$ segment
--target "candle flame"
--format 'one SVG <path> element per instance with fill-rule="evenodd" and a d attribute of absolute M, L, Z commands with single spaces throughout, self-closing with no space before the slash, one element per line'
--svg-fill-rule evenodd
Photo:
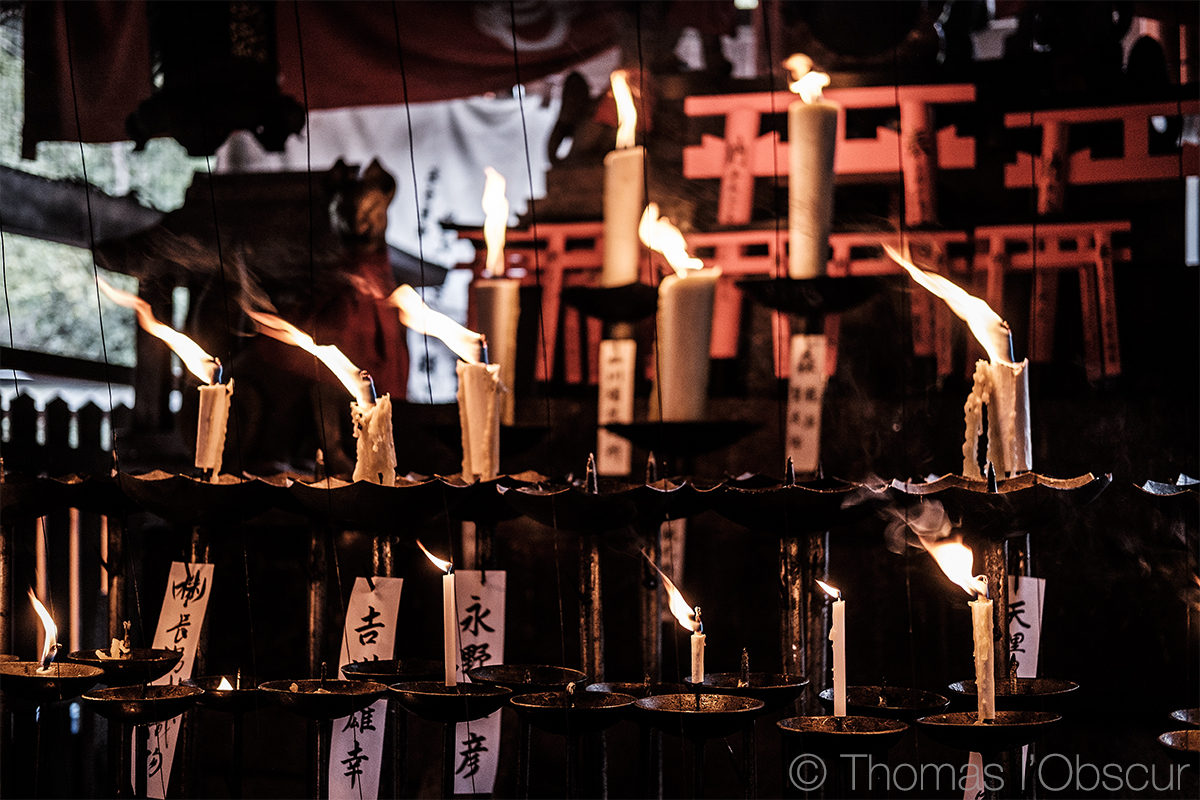
<path fill-rule="evenodd" d="M 231 691 L 235 688 L 228 680 L 226 676 L 222 676 L 219 684 L 217 688 L 218 691 Z"/>
<path fill-rule="evenodd" d="M 642 242 L 650 249 L 661 253 L 675 272 L 681 278 L 686 278 L 688 270 L 698 270 L 703 268 L 703 261 L 688 254 L 686 241 L 677 227 L 672 224 L 668 218 L 659 217 L 657 203 L 649 203 L 640 220 L 638 232 Z"/>
<path fill-rule="evenodd" d="M 825 592 L 831 597 L 836 600 L 842 599 L 840 590 L 818 579 L 816 581 Z"/>
<path fill-rule="evenodd" d="M 219 367 L 219 362 L 206 352 L 189 337 L 158 321 L 155 317 L 148 302 L 134 295 L 115 288 L 106 282 L 103 278 L 97 277 L 96 281 L 102 292 L 111 300 L 121 306 L 135 310 L 140 326 L 149 333 L 166 343 L 171 350 L 177 354 L 191 373 L 208 385 L 215 382 Z"/>
<path fill-rule="evenodd" d="M 485 269 L 490 275 L 498 277 L 505 274 L 504 251 L 506 228 L 509 216 L 510 206 L 505 194 L 506 180 L 499 172 L 489 166 L 485 168 L 486 181 L 482 198 L 482 207 L 486 217 L 483 228 L 487 251 Z"/>
<path fill-rule="evenodd" d="M 985 301 L 970 294 L 943 276 L 923 270 L 904 257 L 894 248 L 885 244 L 884 248 L 889 257 L 902 266 L 916 282 L 943 300 L 955 314 L 966 322 L 973 335 L 987 353 L 991 362 L 1014 366 L 1013 362 L 1008 359 L 1011 349 L 1010 329 L 1008 325 Z"/>
<path fill-rule="evenodd" d="M 668 593 L 670 611 L 685 629 L 694 632 L 699 632 L 703 630 L 698 614 L 699 609 L 691 606 L 684 598 L 672 581 L 655 565 L 651 562 L 659 574 Z"/>
<path fill-rule="evenodd" d="M 823 72 L 813 70 L 813 62 L 811 58 L 803 54 L 793 54 L 784 62 L 784 66 L 792 73 L 792 79 L 789 85 L 789 89 L 800 96 L 803 102 L 807 104 L 812 104 L 822 100 L 822 89 L 830 83 L 830 76 Z"/>
<path fill-rule="evenodd" d="M 924 546 L 950 580 L 957 584 L 970 594 L 982 597 L 987 596 L 987 585 L 985 580 L 972 574 L 973 554 L 970 548 L 964 545 L 958 536 L 934 542 L 923 541 Z"/>
<path fill-rule="evenodd" d="M 419 539 L 416 542 L 418 546 L 424 553 L 431 562 L 445 573 L 451 573 L 453 565 L 451 561 L 441 559 L 433 555 L 422 543 Z"/>
<path fill-rule="evenodd" d="M 369 378 L 357 367 L 334 345 L 317 345 L 313 338 L 286 321 L 274 315 L 247 309 L 247 313 L 255 323 L 260 332 L 279 341 L 297 346 L 315 356 L 335 375 L 347 390 L 361 405 L 368 406 L 374 404 Z"/>
<path fill-rule="evenodd" d="M 628 72 L 624 70 L 617 70 L 610 74 L 610 80 L 617 111 L 618 125 L 616 139 L 616 149 L 627 149 L 634 146 L 636 134 L 637 112 L 628 82 Z"/>
<path fill-rule="evenodd" d="M 57 628 L 49 613 L 31 588 L 27 593 L 42 624 L 44 636 L 40 660 L 43 669 L 48 667 L 57 649 Z"/>
<path fill-rule="evenodd" d="M 465 362 L 475 364 L 482 362 L 481 356 L 483 336 L 460 325 L 445 315 L 432 309 L 426 304 L 414 288 L 406 284 L 396 289 L 388 298 L 388 303 L 399 309 L 399 317 L 402 324 L 420 333 L 433 336 L 443 342 Z"/>

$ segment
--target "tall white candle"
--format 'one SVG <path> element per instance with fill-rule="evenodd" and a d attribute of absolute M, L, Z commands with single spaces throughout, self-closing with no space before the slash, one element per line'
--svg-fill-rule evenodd
<path fill-rule="evenodd" d="M 658 336 L 656 386 L 651 398 L 652 409 L 658 407 L 663 421 L 696 421 L 704 419 L 708 391 L 713 305 L 716 282 L 721 273 L 719 267 L 688 271 L 686 278 L 668 274 L 660 284 L 657 323 Z"/>
<path fill-rule="evenodd" d="M 603 205 L 604 239 L 603 261 L 600 282 L 605 287 L 625 285 L 639 281 L 640 242 L 638 236 L 638 224 L 644 204 L 643 183 L 643 149 L 640 145 L 608 152 L 604 160 L 604 186 Z"/>
<path fill-rule="evenodd" d="M 462 464 L 462 475 L 465 480 L 489 480 L 497 476 L 499 460 L 499 436 L 501 404 L 496 395 L 505 389 L 499 379 L 499 364 L 471 364 L 460 361 L 456 366 L 459 381 L 457 398 L 462 436 L 463 459 Z"/>
<path fill-rule="evenodd" d="M 834 715 L 840 717 L 846 716 L 847 695 L 846 686 L 845 633 L 845 601 L 841 599 L 839 591 L 839 598 L 833 602 L 832 624 L 830 632 L 830 639 L 832 643 L 833 667 L 833 679 Z"/>
<path fill-rule="evenodd" d="M 806 71 L 811 67 L 811 60 L 807 60 L 808 67 L 797 76 L 792 89 L 802 94 L 802 98 L 788 105 L 789 163 L 789 215 L 788 264 L 789 278 L 800 279 L 817 277 L 825 274 L 828 260 L 828 244 L 832 221 L 834 189 L 833 171 L 837 136 L 838 107 L 820 98 L 820 87 L 828 84 L 828 77 L 822 73 Z M 794 55 L 787 63 L 798 73 Z"/>
<path fill-rule="evenodd" d="M 618 70 L 611 74 L 612 90 L 617 109 L 618 125 L 615 150 L 608 153 L 604 160 L 604 189 L 603 198 L 604 250 L 600 284 L 606 287 L 626 285 L 639 281 L 640 243 L 638 228 L 644 202 L 643 148 L 635 145 L 637 114 L 625 70 Z"/>
<path fill-rule="evenodd" d="M 974 646 L 974 656 L 977 698 L 977 721 L 995 720 L 995 688 L 993 658 L 993 601 L 985 597 L 981 597 L 968 603 L 971 609 Z"/>
<path fill-rule="evenodd" d="M 706 636 L 703 632 L 703 626 L 700 620 L 700 607 L 696 606 L 695 611 L 695 617 L 697 629 L 690 638 L 691 656 L 691 681 L 694 686 L 698 686 L 704 682 L 705 671 L 704 656 Z"/>
<path fill-rule="evenodd" d="M 443 575 L 443 625 L 445 686 L 452 687 L 457 686 L 457 673 L 459 649 L 457 645 L 457 632 L 458 626 L 455 599 L 455 576 L 452 567 Z"/>
<path fill-rule="evenodd" d="M 501 400 L 501 423 L 508 425 L 513 425 L 515 412 L 514 397 L 515 372 L 517 353 L 517 337 L 520 309 L 520 280 L 509 278 L 487 278 L 478 280 L 475 285 L 476 321 L 478 332 L 485 336 L 488 344 L 488 357 L 490 362 L 499 366 L 499 380 L 509 390 Z"/>
<path fill-rule="evenodd" d="M 226 384 L 215 383 L 198 387 L 200 400 L 196 443 L 195 466 L 201 469 L 211 470 L 211 480 L 216 483 L 221 470 L 228 418 L 234 384 L 232 379 Z"/>

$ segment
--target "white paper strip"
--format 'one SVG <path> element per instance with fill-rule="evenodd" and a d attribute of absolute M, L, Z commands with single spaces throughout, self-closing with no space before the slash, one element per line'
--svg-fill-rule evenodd
<path fill-rule="evenodd" d="M 1029 678 L 1037 677 L 1037 672 L 1044 593 L 1046 580 L 1041 578 L 1009 576 L 1008 621 L 1008 632 L 1010 639 L 1010 667 L 1016 665 L 1016 677 Z M 968 769 L 982 777 L 982 759 L 980 754 L 971 752 Z M 969 785 L 964 792 L 964 800 L 974 800 L 983 796 L 983 785 Z M 1020 778 L 1023 786 L 1028 747 L 1022 747 Z M 991 784 L 991 776 L 987 776 Z"/>
<path fill-rule="evenodd" d="M 372 800 L 377 799 L 383 753 L 387 699 L 382 699 L 358 713 L 333 721 L 328 772 L 329 800 Z M 338 668 L 354 662 L 393 658 L 400 597 L 404 579 L 396 578 L 374 577 L 374 590 L 365 577 L 359 577 L 355 583 L 348 605 Z"/>
<path fill-rule="evenodd" d="M 818 470 L 823 395 L 826 381 L 825 372 L 825 336 L 818 334 L 797 334 L 792 337 L 789 360 L 789 383 L 787 413 L 787 454 L 791 457 L 796 473 L 814 473 Z"/>
<path fill-rule="evenodd" d="M 607 423 L 633 423 L 634 385 L 636 358 L 636 341 L 632 339 L 604 340 L 600 341 L 599 360 L 600 365 L 599 388 L 598 421 L 600 427 L 597 433 L 596 460 L 598 475 L 628 475 L 632 467 L 632 445 L 629 440 L 603 428 Z"/>
<path fill-rule="evenodd" d="M 506 572 L 500 571 L 456 570 L 457 581 L 456 590 L 461 654 L 458 679 L 466 682 L 465 670 L 479 666 L 504 663 Z M 455 762 L 455 794 L 489 794 L 493 791 L 499 759 L 501 711 L 497 711 L 483 719 L 457 724 Z"/>
<path fill-rule="evenodd" d="M 171 567 L 157 628 L 152 644 L 152 648 L 182 651 L 183 655 L 173 671 L 153 682 L 160 685 L 175 684 L 191 676 L 211 589 L 214 565 L 173 562 Z M 162 799 L 166 796 L 182 717 L 175 718 L 149 727 L 148 746 L 150 753 L 147 763 L 147 793 L 149 797 Z M 140 762 L 137 757 L 135 736 L 133 745 L 135 749 L 133 762 L 135 772 Z M 132 774 L 136 786 L 136 772 Z"/>

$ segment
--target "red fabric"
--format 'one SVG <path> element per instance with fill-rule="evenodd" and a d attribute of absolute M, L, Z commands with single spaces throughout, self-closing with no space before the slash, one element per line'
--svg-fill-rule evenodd
<path fill-rule="evenodd" d="M 384 299 L 397 288 L 385 250 L 350 256 L 342 271 L 350 276 L 351 286 L 325 295 L 325 302 L 303 320 L 281 308 L 282 316 L 302 330 L 311 334 L 318 345 L 333 344 L 357 367 L 370 373 L 378 395 L 389 394 L 399 401 L 406 397 L 409 360 L 406 344 L 406 332 L 399 320 L 398 310 Z M 306 379 L 314 376 L 314 358 L 300 348 L 260 335 L 255 342 L 265 360 L 277 367 Z M 323 365 L 316 370 L 317 380 L 340 387 L 340 381 Z"/>
<path fill-rule="evenodd" d="M 128 140 L 123 122 L 152 91 L 145 5 L 141 0 L 76 2 L 65 3 L 60 2 L 29 2 L 24 6 L 25 114 L 23 157 L 35 158 L 37 141 L 70 141 L 103 142 Z"/>
<path fill-rule="evenodd" d="M 309 109 L 399 104 L 405 101 L 393 12 L 397 13 L 409 102 L 445 100 L 511 88 L 516 84 L 509 3 L 480 2 L 340 2 L 309 0 L 297 3 L 279 3 L 276 8 L 277 42 L 282 91 L 304 104 L 306 88 Z M 109 0 L 30 2 L 25 5 L 26 121 L 23 146 L 30 157 L 38 141 L 126 141 L 124 121 L 152 91 L 144 1 L 116 2 Z M 559 2 L 533 0 L 515 3 L 521 81 L 528 82 L 563 70 L 610 47 L 615 42 L 620 4 L 615 2 Z M 80 130 L 76 128 L 69 62 L 73 66 Z M 301 42 L 304 64 L 302 82 L 300 64 Z"/>

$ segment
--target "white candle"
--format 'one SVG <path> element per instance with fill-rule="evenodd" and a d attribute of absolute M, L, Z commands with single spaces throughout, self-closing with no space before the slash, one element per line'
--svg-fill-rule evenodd
<path fill-rule="evenodd" d="M 705 674 L 704 655 L 706 636 L 703 632 L 703 626 L 700 622 L 700 609 L 697 605 L 695 609 L 695 618 L 698 629 L 690 636 L 691 656 L 691 681 L 693 686 L 698 686 L 703 683 Z"/>
<path fill-rule="evenodd" d="M 788 264 L 789 278 L 801 279 L 825 275 L 828 259 L 828 243 L 832 220 L 834 187 L 833 174 L 837 135 L 838 107 L 820 98 L 820 87 L 828 84 L 828 78 L 821 73 L 798 74 L 792 89 L 805 95 L 788 106 L 789 168 L 789 215 Z"/>
<path fill-rule="evenodd" d="M 841 599 L 840 590 L 837 598 L 833 603 L 832 623 L 829 638 L 832 643 L 833 665 L 833 681 L 834 715 L 840 717 L 846 716 L 847 695 L 846 688 L 845 633 L 845 602 Z"/>
<path fill-rule="evenodd" d="M 514 394 L 518 323 L 520 313 L 519 280 L 508 278 L 488 278 L 477 281 L 475 287 L 476 317 L 478 332 L 485 336 L 488 344 L 488 358 L 491 363 L 499 365 L 499 380 L 509 390 L 501 402 L 501 420 L 503 424 L 512 425 L 514 421 Z"/>
<path fill-rule="evenodd" d="M 462 436 L 463 459 L 462 464 L 462 475 L 465 480 L 490 480 L 498 475 L 500 414 L 502 407 L 496 395 L 505 389 L 499 379 L 500 366 L 496 364 L 471 364 L 460 361 L 456 366 L 459 381 L 457 398 Z"/>
<path fill-rule="evenodd" d="M 1028 359 L 1012 365 L 981 360 L 977 361 L 971 391 L 964 406 L 966 429 L 963 451 L 964 461 L 963 476 L 979 479 L 983 478 L 979 465 L 978 450 L 983 431 L 983 410 L 986 406 L 988 423 L 987 459 L 994 467 L 998 477 L 1009 477 L 1032 469 L 1032 453 L 1030 412 L 1028 398 Z"/>
<path fill-rule="evenodd" d="M 993 602 L 984 596 L 968 603 L 971 609 L 974 645 L 974 656 L 977 698 L 977 721 L 995 720 L 995 691 L 993 653 Z"/>
<path fill-rule="evenodd" d="M 609 152 L 604 159 L 604 187 L 603 202 L 604 244 L 603 261 L 600 282 L 604 287 L 619 286 L 637 282 L 639 278 L 640 244 L 638 226 L 644 205 L 643 184 L 643 148 L 639 145 Z"/>
<path fill-rule="evenodd" d="M 457 686 L 457 674 L 459 650 L 457 644 L 457 617 L 455 599 L 455 577 L 452 567 L 443 575 L 443 625 L 445 686 L 452 687 Z"/>
<path fill-rule="evenodd" d="M 657 323 L 658 338 L 656 378 L 657 384 L 651 396 L 651 409 L 658 408 L 663 421 L 696 421 L 704 419 L 708 389 L 713 305 L 716 282 L 721 273 L 719 267 L 688 271 L 686 278 L 668 274 L 660 284 Z"/>
<path fill-rule="evenodd" d="M 354 434 L 357 440 L 355 469 L 352 476 L 355 481 L 366 481 L 394 487 L 397 467 L 392 419 L 392 408 L 389 395 L 385 394 L 373 404 L 358 402 L 350 403 Z"/>
<path fill-rule="evenodd" d="M 222 464 L 224 443 L 226 438 L 227 424 L 234 383 L 232 379 L 226 384 L 217 383 L 198 387 L 200 399 L 196 444 L 195 467 L 202 469 L 211 470 L 211 482 L 217 482 Z"/>

